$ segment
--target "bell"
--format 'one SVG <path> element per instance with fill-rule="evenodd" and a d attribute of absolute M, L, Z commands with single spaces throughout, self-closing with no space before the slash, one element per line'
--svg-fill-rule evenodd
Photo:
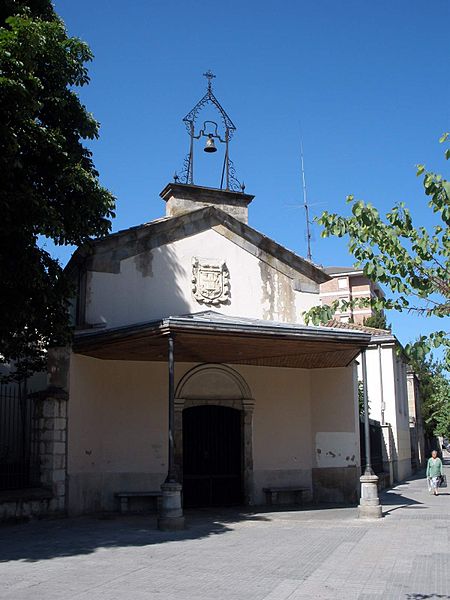
<path fill-rule="evenodd" d="M 205 146 L 204 151 L 208 153 L 212 153 L 217 151 L 217 149 L 215 146 L 214 140 L 212 136 L 210 135 L 209 135 Z"/>

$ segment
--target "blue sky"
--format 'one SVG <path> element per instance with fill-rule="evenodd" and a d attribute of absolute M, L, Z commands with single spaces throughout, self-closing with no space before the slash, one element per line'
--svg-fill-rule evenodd
<path fill-rule="evenodd" d="M 348 193 L 374 203 L 383 212 L 399 200 L 407 201 L 420 224 L 431 224 L 419 181 L 415 176 L 415 165 L 422 162 L 437 172 L 449 173 L 438 140 L 441 133 L 450 128 L 450 93 L 448 27 L 450 20 L 450 1 L 434 0 L 426 4 L 415 0 L 364 2 L 360 0 L 217 1 L 103 0 L 55 0 L 55 8 L 65 21 L 69 33 L 88 42 L 96 57 L 90 67 L 91 84 L 79 91 L 83 101 L 101 123 L 100 139 L 91 145 L 102 183 L 117 196 L 117 217 L 112 227 L 115 231 L 163 216 L 164 206 L 158 195 L 176 170 L 181 171 L 189 140 L 181 120 L 203 94 L 206 82 L 202 75 L 209 68 L 215 72 L 214 91 L 238 128 L 230 147 L 238 178 L 245 181 L 247 192 L 256 196 L 250 208 L 250 224 L 302 256 L 306 255 L 304 213 L 301 207 L 300 136 L 303 141 L 308 195 L 314 216 L 324 210 L 346 212 L 345 198 Z M 343 240 L 322 240 L 318 229 L 314 227 L 313 260 L 320 264 L 348 265 L 352 262 Z M 389 318 L 400 341 L 405 342 L 437 325 L 412 316 L 391 314 Z M 200 151 L 197 184 L 219 186 L 220 152 L 210 157 Z M 67 261 L 69 250 L 58 250 L 62 262 Z"/>

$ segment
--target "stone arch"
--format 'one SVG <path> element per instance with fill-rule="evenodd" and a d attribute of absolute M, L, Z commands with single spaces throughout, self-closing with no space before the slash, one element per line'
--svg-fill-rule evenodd
<path fill-rule="evenodd" d="M 254 402 L 249 386 L 243 377 L 236 371 L 230 367 L 220 364 L 202 364 L 191 369 L 183 376 L 177 386 L 175 394 L 175 415 L 174 452 L 175 464 L 178 474 L 182 480 L 183 458 L 183 426 L 182 411 L 193 406 L 205 405 L 218 405 L 236 409 L 242 411 L 242 445 L 243 467 L 243 480 L 245 500 L 246 504 L 252 504 L 253 498 L 253 454 L 252 431 Z"/>
<path fill-rule="evenodd" d="M 250 389 L 244 378 L 235 370 L 228 366 L 219 364 L 203 364 L 195 367 L 188 371 L 182 378 L 178 384 L 175 394 L 175 400 L 187 399 L 195 399 L 199 400 L 203 398 L 210 400 L 220 400 L 224 399 L 231 400 L 242 400 L 251 398 L 251 394 Z"/>

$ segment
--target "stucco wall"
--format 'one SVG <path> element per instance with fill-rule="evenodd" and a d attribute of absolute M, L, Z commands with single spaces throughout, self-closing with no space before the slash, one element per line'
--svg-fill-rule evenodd
<path fill-rule="evenodd" d="M 411 442 L 409 428 L 406 430 L 401 430 L 397 431 L 398 445 L 399 449 L 397 461 L 397 478 L 399 482 L 405 479 L 410 475 L 412 471 L 411 458 Z"/>
<path fill-rule="evenodd" d="M 163 363 L 143 363 L 120 361 L 102 361 L 74 355 L 71 362 L 71 384 L 69 407 L 69 504 L 71 513 L 113 509 L 113 493 L 121 490 L 158 489 L 167 474 L 167 366 Z M 254 464 L 253 503 L 263 503 L 262 488 L 266 485 L 311 485 L 311 457 L 309 372 L 290 369 L 271 369 L 255 367 L 239 367 L 235 370 L 243 375 L 255 401 L 253 424 L 253 458 Z M 176 377 L 177 382 L 195 365 L 177 364 Z"/>
<path fill-rule="evenodd" d="M 71 513 L 113 509 L 113 492 L 158 488 L 164 479 L 167 469 L 166 448 L 167 414 L 164 393 L 166 370 L 163 364 L 138 362 L 106 361 L 72 355 L 70 378 L 68 448 L 69 507 Z"/>
<path fill-rule="evenodd" d="M 415 469 L 422 467 L 425 459 L 425 442 L 423 422 L 421 411 L 421 406 L 419 386 L 419 382 L 417 376 L 410 371 L 407 375 L 407 386 L 408 404 L 410 423 L 411 446 L 413 467 Z"/>
<path fill-rule="evenodd" d="M 360 471 L 360 458 L 356 367 L 353 365 L 346 368 L 311 370 L 311 417 L 313 442 L 312 451 L 312 471 L 314 491 L 316 500 L 323 501 L 353 502 L 357 500 L 359 487 L 358 478 Z"/>
<path fill-rule="evenodd" d="M 380 364 L 380 353 L 379 346 L 370 347 L 366 350 L 368 389 L 369 413 L 371 418 L 390 425 L 392 429 L 393 443 L 391 460 L 394 464 L 394 476 L 396 480 L 404 480 L 411 472 L 411 456 L 407 394 L 406 370 L 404 361 L 397 354 L 394 344 L 385 344 L 380 346 L 381 350 L 381 368 Z M 382 384 L 380 377 L 380 367 L 382 376 Z M 384 413 L 383 411 L 382 400 L 384 404 Z M 360 379 L 362 379 L 361 370 L 360 371 Z"/>
<path fill-rule="evenodd" d="M 120 273 L 89 272 L 87 279 L 86 308 L 86 320 L 90 323 L 106 322 L 107 327 L 114 327 L 210 309 L 217 310 L 223 314 L 287 322 L 301 322 L 301 312 L 311 307 L 315 296 L 317 304 L 318 294 L 306 294 L 303 302 L 303 294 L 294 291 L 293 278 L 286 274 L 290 269 L 279 270 L 276 260 L 266 261 L 258 258 L 215 230 L 211 229 L 169 244 L 164 245 L 120 262 Z M 230 297 L 228 302 L 216 308 L 197 301 L 192 295 L 192 261 L 194 257 L 225 260 L 230 274 Z"/>
<path fill-rule="evenodd" d="M 68 445 L 69 508 L 71 514 L 114 509 L 114 492 L 158 489 L 167 473 L 167 364 L 161 363 L 103 361 L 72 354 L 71 358 Z M 348 463 L 359 465 L 359 453 L 352 459 L 349 451 L 358 444 L 358 436 L 354 434 L 354 409 L 352 397 L 352 369 L 328 369 L 316 371 L 239 366 L 234 368 L 245 380 L 254 403 L 252 440 L 253 444 L 253 483 L 252 502 L 258 504 L 264 501 L 262 488 L 271 485 L 301 485 L 311 488 L 313 468 L 327 472 L 327 481 L 335 481 L 339 491 L 342 486 L 339 482 L 339 467 L 348 470 Z M 194 365 L 177 363 L 175 374 L 177 383 Z M 317 456 L 317 443 L 325 452 L 332 451 L 337 455 L 323 463 Z"/>
<path fill-rule="evenodd" d="M 295 306 L 296 322 L 300 323 L 304 323 L 303 313 L 308 311 L 313 307 L 319 305 L 319 295 L 316 293 L 305 292 L 299 291 L 295 291 Z"/>
<path fill-rule="evenodd" d="M 264 502 L 263 488 L 269 486 L 300 485 L 311 488 L 311 442 L 310 371 L 306 370 L 247 367 L 237 366 L 236 370 L 242 374 L 251 389 L 255 403 L 253 425 L 254 503 L 259 504 Z"/>

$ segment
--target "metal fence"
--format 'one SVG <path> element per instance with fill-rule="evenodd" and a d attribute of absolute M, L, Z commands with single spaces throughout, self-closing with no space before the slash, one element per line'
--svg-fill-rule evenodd
<path fill-rule="evenodd" d="M 370 446 L 371 462 L 372 468 L 376 475 L 383 472 L 383 454 L 382 450 L 383 438 L 381 424 L 376 421 L 370 420 Z M 365 450 L 364 419 L 360 417 L 360 439 L 361 461 L 361 469 L 363 474 L 366 465 Z"/>
<path fill-rule="evenodd" d="M 37 441 L 36 403 L 32 395 L 26 389 L 26 384 L 14 385 L 0 385 L 0 490 L 15 490 L 39 486 L 39 466 Z"/>

